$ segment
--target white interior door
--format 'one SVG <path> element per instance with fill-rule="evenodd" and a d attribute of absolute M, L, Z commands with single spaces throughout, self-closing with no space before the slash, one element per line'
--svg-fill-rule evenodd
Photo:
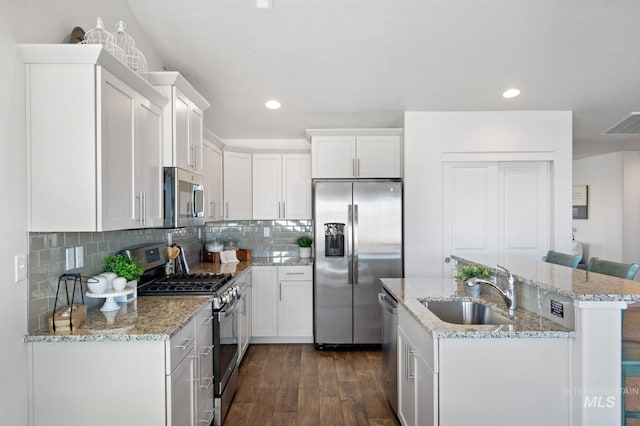
<path fill-rule="evenodd" d="M 537 257 L 542 256 L 550 248 L 550 219 L 551 215 L 550 192 L 550 164 L 546 162 L 444 162 L 443 167 L 443 253 L 447 256 L 453 253 L 482 254 L 519 254 Z M 453 263 L 449 263 L 443 272 L 446 278 L 452 275 Z"/>

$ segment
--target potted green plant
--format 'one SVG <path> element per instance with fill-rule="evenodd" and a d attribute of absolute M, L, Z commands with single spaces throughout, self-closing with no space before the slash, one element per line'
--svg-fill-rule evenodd
<path fill-rule="evenodd" d="M 466 294 L 472 296 L 480 296 L 481 285 L 477 285 L 473 287 L 467 286 L 463 284 L 468 280 L 472 278 L 479 278 L 488 279 L 492 277 L 491 271 L 487 267 L 478 265 L 467 264 L 467 265 L 458 266 L 456 274 L 454 277 L 457 281 L 461 282 L 464 286 Z"/>
<path fill-rule="evenodd" d="M 310 258 L 311 256 L 311 247 L 313 242 L 313 238 L 309 236 L 304 235 L 297 238 L 295 242 L 300 248 L 300 258 Z"/>
<path fill-rule="evenodd" d="M 136 281 L 141 277 L 144 272 L 140 260 L 135 258 L 130 259 L 122 254 L 117 254 L 115 255 L 106 257 L 104 261 L 105 265 L 104 272 L 111 272 L 115 273 L 119 276 L 124 278 L 128 281 Z"/>

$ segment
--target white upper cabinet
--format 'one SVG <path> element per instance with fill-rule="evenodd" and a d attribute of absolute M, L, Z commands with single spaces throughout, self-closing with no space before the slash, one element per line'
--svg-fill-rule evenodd
<path fill-rule="evenodd" d="M 224 201 L 223 220 L 252 220 L 252 154 L 228 151 L 223 151 L 223 171 L 224 175 L 223 190 Z"/>
<path fill-rule="evenodd" d="M 158 226 L 162 224 L 162 167 L 161 158 L 162 136 L 162 109 L 169 101 L 144 80 L 98 45 L 20 45 L 19 50 L 26 64 L 28 177 L 28 230 L 34 232 L 90 232 Z"/>
<path fill-rule="evenodd" d="M 177 72 L 149 72 L 148 76 L 149 82 L 158 88 L 170 101 L 164 112 L 164 135 L 163 158 L 164 166 L 179 167 L 199 174 L 203 174 L 203 112 L 211 106 L 182 75 Z"/>
<path fill-rule="evenodd" d="M 223 219 L 223 167 L 222 150 L 210 141 L 203 140 L 203 172 L 205 192 L 205 221 L 214 221 Z"/>
<path fill-rule="evenodd" d="M 402 144 L 402 129 L 357 129 L 349 130 L 337 129 L 335 130 L 307 130 L 307 137 L 311 140 L 312 150 L 312 178 L 402 178 Z"/>
<path fill-rule="evenodd" d="M 310 154 L 261 154 L 255 153 L 253 157 L 253 219 L 311 219 L 311 189 Z"/>

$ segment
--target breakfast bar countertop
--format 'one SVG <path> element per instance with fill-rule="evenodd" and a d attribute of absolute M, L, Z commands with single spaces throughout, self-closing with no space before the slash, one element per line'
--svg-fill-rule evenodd
<path fill-rule="evenodd" d="M 497 265 L 503 265 L 512 273 L 517 280 L 529 285 L 570 297 L 575 300 L 588 301 L 626 301 L 630 302 L 640 300 L 640 282 L 633 281 L 579 269 L 574 269 L 523 256 L 511 255 L 496 256 L 492 255 L 464 254 L 457 254 L 450 256 L 459 262 L 472 263 L 486 266 L 495 269 Z"/>
<path fill-rule="evenodd" d="M 575 337 L 575 332 L 545 318 L 541 314 L 520 308 L 516 309 L 514 317 L 516 324 L 504 325 L 471 325 L 455 324 L 442 321 L 424 306 L 418 299 L 423 298 L 430 300 L 476 300 L 488 305 L 505 316 L 509 316 L 505 309 L 501 309 L 504 303 L 500 297 L 484 294 L 479 298 L 475 298 L 464 295 L 464 288 L 453 279 L 419 279 L 397 278 L 384 278 L 380 280 L 383 285 L 400 304 L 404 306 L 423 328 L 436 338 L 564 338 Z"/>

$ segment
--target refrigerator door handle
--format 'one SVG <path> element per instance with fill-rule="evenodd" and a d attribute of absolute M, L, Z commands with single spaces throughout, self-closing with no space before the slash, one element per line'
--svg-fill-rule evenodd
<path fill-rule="evenodd" d="M 353 240 L 353 205 L 348 205 L 347 231 L 347 241 L 345 247 L 347 254 L 347 279 L 349 284 L 351 285 L 354 283 L 353 278 L 353 252 L 352 248 Z"/>
<path fill-rule="evenodd" d="M 353 267 L 352 265 L 353 271 L 352 273 L 353 277 L 353 285 L 358 284 L 358 270 L 359 266 L 358 264 L 359 260 L 358 255 L 358 206 L 356 203 L 353 207 Z"/>

